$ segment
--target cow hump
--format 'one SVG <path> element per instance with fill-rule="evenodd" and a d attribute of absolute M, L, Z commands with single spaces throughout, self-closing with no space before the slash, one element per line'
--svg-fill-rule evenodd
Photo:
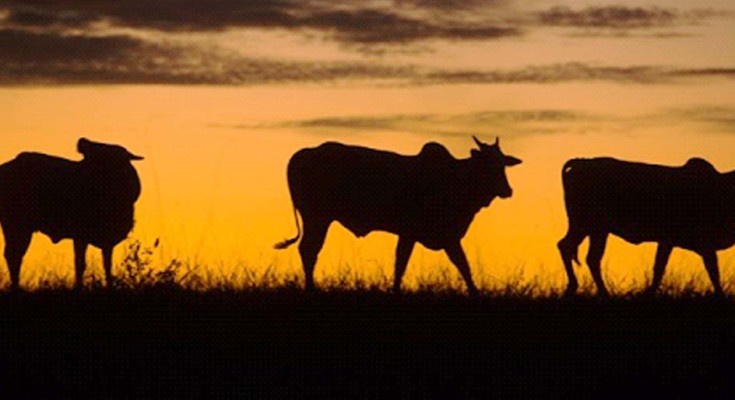
<path fill-rule="evenodd" d="M 443 145 L 436 142 L 429 142 L 424 145 L 419 153 L 419 157 L 424 160 L 432 162 L 444 162 L 455 159 Z"/>

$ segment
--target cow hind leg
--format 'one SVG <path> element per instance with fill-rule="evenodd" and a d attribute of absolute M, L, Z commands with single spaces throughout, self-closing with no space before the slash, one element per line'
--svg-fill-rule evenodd
<path fill-rule="evenodd" d="M 5 244 L 4 255 L 8 266 L 10 277 L 11 290 L 15 291 L 19 289 L 20 274 L 22 261 L 31 241 L 32 233 L 23 231 L 17 231 L 5 235 Z"/>
<path fill-rule="evenodd" d="M 299 250 L 305 275 L 305 289 L 308 291 L 315 291 L 316 288 L 314 282 L 313 275 L 318 255 L 323 245 L 329 224 L 327 223 L 308 223 L 304 219 L 303 234 L 299 247 Z"/>
<path fill-rule="evenodd" d="M 700 253 L 703 259 L 704 263 L 706 269 L 714 289 L 715 296 L 723 296 L 723 291 L 720 282 L 718 262 L 717 256 L 716 252 L 712 251 L 707 251 L 709 252 Z"/>
<path fill-rule="evenodd" d="M 83 241 L 74 240 L 74 248 L 75 270 L 75 281 L 74 285 L 75 289 L 79 290 L 83 288 L 83 277 L 86 267 L 86 251 L 89 244 Z"/>
<path fill-rule="evenodd" d="M 577 258 L 578 248 L 586 235 L 570 228 L 565 237 L 560 240 L 557 245 L 560 252 L 564 267 L 567 275 L 568 281 L 567 287 L 565 291 L 565 295 L 571 295 L 575 294 L 578 287 L 578 282 L 575 275 L 572 263 L 574 261 L 578 262 Z"/>
<path fill-rule="evenodd" d="M 595 233 L 590 236 L 590 241 L 588 254 L 586 260 L 594 281 L 597 287 L 598 295 L 607 297 L 608 293 L 603 280 L 601 270 L 601 261 L 603 257 L 608 235 L 607 233 Z"/>
<path fill-rule="evenodd" d="M 672 251 L 672 246 L 662 243 L 658 246 L 656 254 L 653 271 L 653 276 L 652 281 L 650 287 L 646 290 L 645 295 L 653 295 L 656 291 L 659 286 L 662 280 L 669 257 Z"/>
<path fill-rule="evenodd" d="M 410 256 L 415 244 L 415 241 L 401 237 L 400 236 L 396 250 L 394 273 L 394 280 L 393 289 L 394 293 L 399 293 L 401 289 L 401 282 L 407 266 Z"/>
<path fill-rule="evenodd" d="M 477 289 L 473 281 L 469 265 L 464 252 L 459 242 L 456 242 L 447 247 L 445 250 L 449 258 L 456 266 L 463 278 L 467 286 L 468 291 L 470 295 L 477 295 Z"/>

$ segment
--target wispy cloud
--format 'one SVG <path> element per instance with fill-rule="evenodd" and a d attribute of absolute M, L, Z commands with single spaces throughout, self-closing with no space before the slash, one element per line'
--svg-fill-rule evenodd
<path fill-rule="evenodd" d="M 628 135 L 634 132 L 655 130 L 661 132 L 668 132 L 672 126 L 685 130 L 693 124 L 699 125 L 698 132 L 735 134 L 735 108 L 718 105 L 708 105 L 659 110 L 649 113 L 625 116 L 558 109 L 518 110 L 496 110 L 456 114 L 399 114 L 376 116 L 357 115 L 349 116 L 327 116 L 319 118 L 226 126 L 212 125 L 221 128 L 256 130 L 289 128 L 317 135 L 337 136 L 343 135 L 392 133 L 396 132 L 437 137 L 464 137 L 471 134 L 482 134 L 519 136 L 579 133 L 623 134 Z"/>
<path fill-rule="evenodd" d="M 553 26 L 594 28 L 609 28 L 620 29 L 643 28 L 662 26 L 670 26 L 682 18 L 676 10 L 656 7 L 644 8 L 639 6 L 634 8 L 619 6 L 593 7 L 577 10 L 564 6 L 557 6 L 539 13 L 539 19 L 542 24 Z"/>
<path fill-rule="evenodd" d="M 735 78 L 735 68 L 717 68 L 685 69 L 657 66 L 631 66 L 627 67 L 611 66 L 602 66 L 576 62 L 559 64 L 527 67 L 518 69 L 487 71 L 479 71 L 475 70 L 465 71 L 450 70 L 432 71 L 416 78 L 415 84 L 460 83 L 492 84 L 503 83 L 556 83 L 576 81 L 606 81 L 622 83 L 650 84 L 663 83 L 674 83 L 688 79 L 701 78 Z"/>
<path fill-rule="evenodd" d="M 402 114 L 378 116 L 338 116 L 299 120 L 229 126 L 236 129 L 271 129 L 278 128 L 301 129 L 312 133 L 333 135 L 342 133 L 351 134 L 358 132 L 402 132 L 426 135 L 463 136 L 479 132 L 493 132 L 505 134 L 546 134 L 566 129 L 570 124 L 597 120 L 598 117 L 566 110 L 523 110 L 519 111 L 487 111 L 458 114 Z"/>
<path fill-rule="evenodd" d="M 708 124 L 723 130 L 735 133 L 735 108 L 726 106 L 692 106 L 694 107 L 671 109 L 662 113 L 662 117 L 676 118 L 687 121 Z"/>
<path fill-rule="evenodd" d="M 575 9 L 565 6 L 558 6 L 536 13 L 536 18 L 539 25 L 552 27 L 575 28 L 582 30 L 588 34 L 595 35 L 603 34 L 620 35 L 624 33 L 667 29 L 675 31 L 663 33 L 654 36 L 665 38 L 684 36 L 678 29 L 685 27 L 701 25 L 715 18 L 732 17 L 732 12 L 727 10 L 703 9 L 697 9 L 683 10 L 675 8 L 654 6 L 640 7 L 630 7 L 614 5 L 606 6 L 592 6 L 584 8 Z"/>

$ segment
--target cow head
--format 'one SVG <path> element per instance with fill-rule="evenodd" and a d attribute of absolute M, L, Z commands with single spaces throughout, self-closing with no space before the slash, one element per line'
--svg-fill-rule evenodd
<path fill-rule="evenodd" d="M 138 160 L 142 160 L 144 158 L 131 153 L 122 146 L 101 143 L 91 141 L 85 138 L 80 138 L 77 144 L 77 150 L 88 160 L 97 160 L 107 162 L 126 162 Z"/>
<path fill-rule="evenodd" d="M 489 182 L 482 182 L 482 185 L 491 184 L 489 190 L 492 195 L 496 195 L 502 198 L 509 198 L 512 194 L 512 189 L 509 184 L 504 168 L 520 164 L 521 160 L 515 157 L 503 154 L 499 145 L 499 140 L 497 137 L 494 144 L 490 145 L 482 142 L 474 136 L 472 136 L 479 148 L 471 150 L 471 158 L 479 161 L 482 166 L 482 174 Z"/>

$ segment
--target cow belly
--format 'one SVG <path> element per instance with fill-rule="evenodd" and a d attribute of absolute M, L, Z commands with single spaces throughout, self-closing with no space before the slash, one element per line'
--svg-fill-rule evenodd
<path fill-rule="evenodd" d="M 625 222 L 617 221 L 612 224 L 610 232 L 631 243 L 638 244 L 645 242 L 667 243 L 679 247 L 692 250 L 707 248 L 722 249 L 728 248 L 735 244 L 735 231 L 728 231 L 727 225 L 720 222 L 716 223 L 698 224 L 684 220 L 663 222 L 657 221 L 638 220 Z"/>
<path fill-rule="evenodd" d="M 363 237 L 373 231 L 383 231 L 400 235 L 406 231 L 406 226 L 407 222 L 397 217 L 395 213 L 384 212 L 362 213 L 347 212 L 334 219 L 358 237 Z M 365 216 L 370 215 L 370 217 Z"/>
<path fill-rule="evenodd" d="M 83 240 L 98 247 L 102 247 L 116 244 L 125 239 L 133 226 L 132 210 L 116 211 L 104 210 L 108 211 L 95 216 L 85 215 L 60 215 L 56 214 L 52 217 L 47 217 L 37 225 L 36 230 L 48 236 L 55 243 L 67 238 Z"/>

